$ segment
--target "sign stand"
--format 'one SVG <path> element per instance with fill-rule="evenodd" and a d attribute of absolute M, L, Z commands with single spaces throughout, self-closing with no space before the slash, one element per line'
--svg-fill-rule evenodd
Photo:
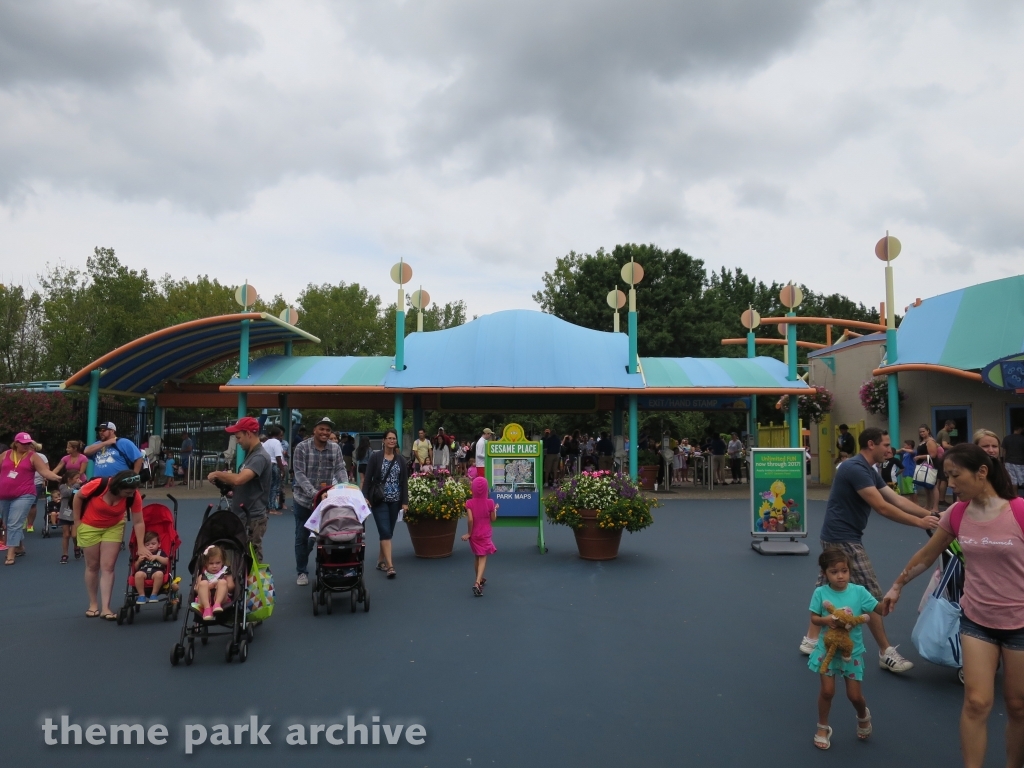
<path fill-rule="evenodd" d="M 499 507 L 493 527 L 537 527 L 537 545 L 540 553 L 545 553 L 542 505 L 541 501 L 543 472 L 541 443 L 526 440 L 524 430 L 520 425 L 512 423 L 505 426 L 501 439 L 486 443 L 485 469 L 490 491 L 489 496 Z"/>
<path fill-rule="evenodd" d="M 809 555 L 809 547 L 796 539 L 807 537 L 807 505 L 805 453 L 803 448 L 755 448 L 751 450 L 750 471 L 751 509 L 751 535 L 756 539 L 750 543 L 753 549 L 763 555 Z"/>

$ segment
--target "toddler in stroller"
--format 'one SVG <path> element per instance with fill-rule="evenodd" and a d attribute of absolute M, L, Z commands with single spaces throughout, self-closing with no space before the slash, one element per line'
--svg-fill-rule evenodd
<path fill-rule="evenodd" d="M 164 621 L 176 619 L 180 608 L 178 589 L 180 580 L 176 575 L 178 553 L 181 543 L 176 527 L 178 501 L 168 493 L 168 497 L 173 505 L 173 511 L 161 503 L 146 504 L 142 511 L 146 534 L 142 543 L 138 541 L 133 530 L 128 546 L 131 566 L 128 575 L 124 602 L 117 615 L 117 624 L 133 623 L 135 614 L 146 604 L 163 603 L 162 616 Z"/>
<path fill-rule="evenodd" d="M 204 621 L 214 621 L 214 614 L 223 613 L 223 604 L 234 587 L 234 580 L 229 566 L 225 565 L 224 551 L 215 545 L 210 545 L 204 551 L 199 579 L 195 586 L 197 600 L 190 606 L 201 615 Z"/>
<path fill-rule="evenodd" d="M 328 613 L 333 612 L 333 594 L 349 592 L 350 612 L 355 612 L 361 602 L 365 613 L 370 610 L 370 599 L 364 582 L 365 530 L 363 522 L 369 511 L 360 491 L 353 486 L 340 486 L 323 493 L 311 519 L 314 526 L 311 533 L 316 539 L 316 565 L 312 593 L 314 615 L 318 615 L 321 606 L 325 606 Z"/>

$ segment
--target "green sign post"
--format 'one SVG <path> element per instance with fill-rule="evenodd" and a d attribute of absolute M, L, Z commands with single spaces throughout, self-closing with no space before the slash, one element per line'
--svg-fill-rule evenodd
<path fill-rule="evenodd" d="M 490 491 L 490 497 L 499 507 L 494 527 L 536 527 L 538 532 L 537 543 L 540 553 L 545 553 L 541 497 L 543 485 L 542 443 L 526 440 L 524 431 L 519 424 L 507 424 L 500 440 L 486 442 L 485 469 Z"/>
<path fill-rule="evenodd" d="M 803 448 L 755 448 L 751 450 L 750 469 L 751 513 L 751 534 L 754 538 L 751 545 L 754 550 L 765 555 L 807 555 L 810 549 L 796 538 L 807 538 L 806 454 Z"/>

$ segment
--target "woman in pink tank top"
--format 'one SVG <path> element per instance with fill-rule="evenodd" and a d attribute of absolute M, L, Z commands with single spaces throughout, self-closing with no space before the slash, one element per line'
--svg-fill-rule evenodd
<path fill-rule="evenodd" d="M 931 540 L 913 556 L 883 600 L 883 616 L 894 608 L 903 586 L 926 570 L 956 538 L 964 553 L 965 576 L 960 629 L 963 667 L 964 699 L 960 722 L 961 745 L 965 766 L 982 766 L 987 747 L 987 721 L 994 702 L 996 673 L 1001 659 L 1003 663 L 1007 721 L 1007 765 L 1024 765 L 1024 499 L 1017 498 L 1016 489 L 1001 462 L 974 444 L 957 444 L 944 454 L 943 465 L 950 487 L 961 500 L 944 512 Z"/>
<path fill-rule="evenodd" d="M 14 565 L 17 557 L 25 554 L 23 543 L 23 527 L 28 514 L 36 502 L 35 472 L 50 481 L 59 482 L 60 477 L 52 472 L 35 451 L 35 445 L 29 433 L 21 432 L 16 435 L 11 449 L 0 455 L 0 510 L 7 533 L 5 565 Z"/>

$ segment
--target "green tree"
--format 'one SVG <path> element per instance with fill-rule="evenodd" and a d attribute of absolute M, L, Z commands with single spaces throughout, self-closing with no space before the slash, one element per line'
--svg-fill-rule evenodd
<path fill-rule="evenodd" d="M 38 292 L 27 295 L 21 286 L 7 287 L 0 285 L 0 381 L 11 382 L 34 380 L 42 374 L 44 367 L 41 330 L 42 314 L 42 300 Z"/>
<path fill-rule="evenodd" d="M 302 354 L 345 355 L 378 355 L 387 354 L 388 338 L 381 316 L 381 297 L 372 295 L 358 283 L 347 284 L 341 281 L 337 286 L 326 283 L 319 285 L 309 284 L 298 297 L 297 304 L 302 313 L 300 324 L 303 329 L 321 339 L 320 345 L 301 345 Z"/>

